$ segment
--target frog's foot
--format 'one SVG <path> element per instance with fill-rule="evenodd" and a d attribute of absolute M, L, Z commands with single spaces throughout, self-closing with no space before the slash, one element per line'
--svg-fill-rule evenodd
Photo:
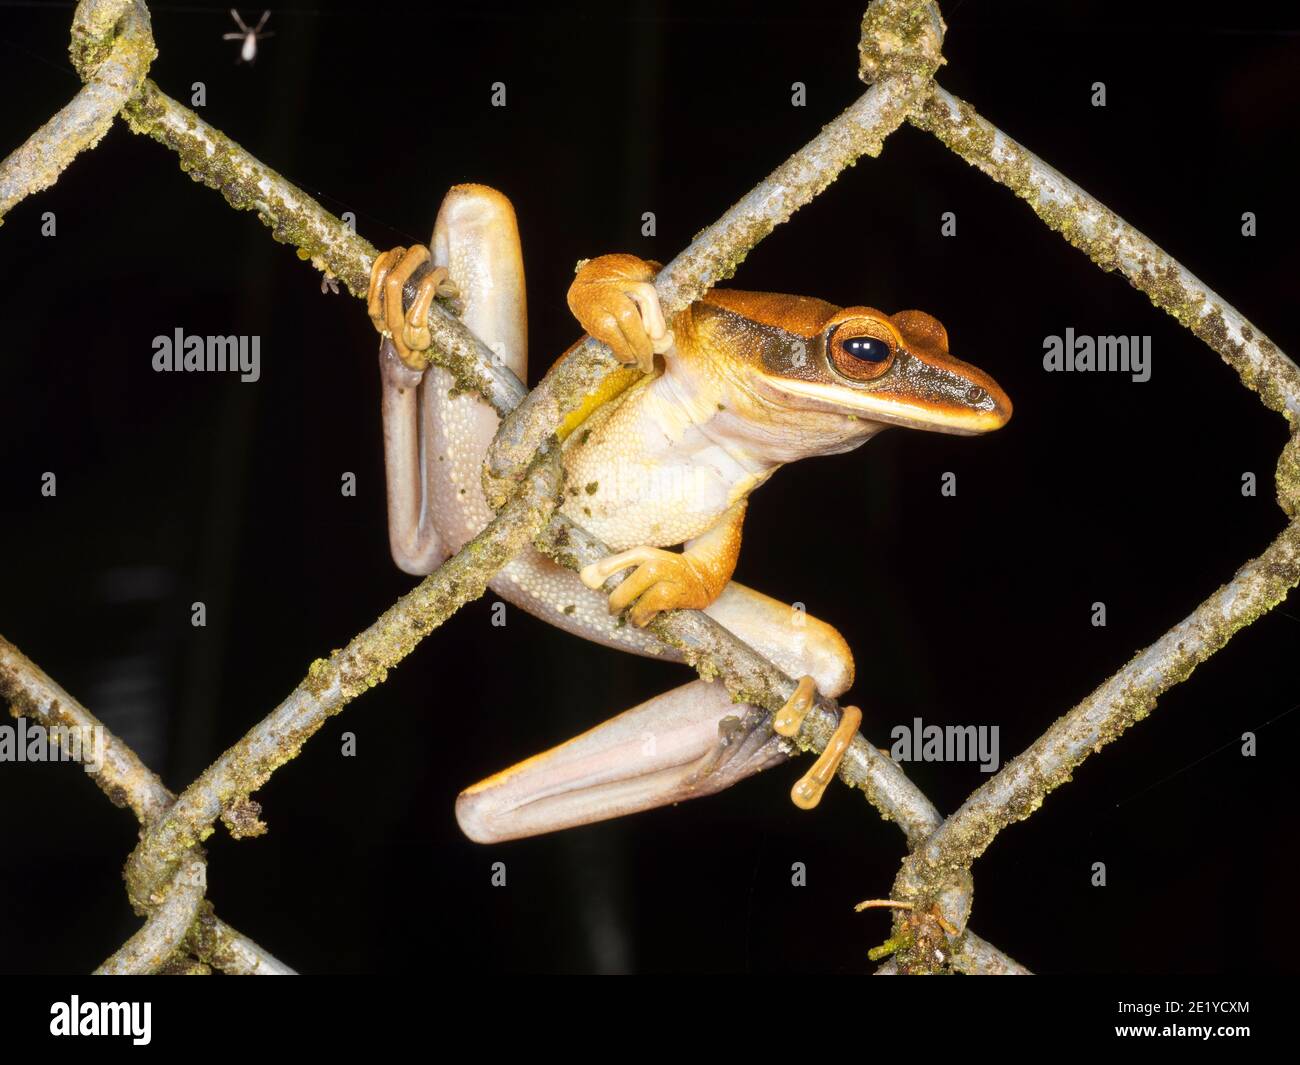
<path fill-rule="evenodd" d="M 707 752 L 695 762 L 686 781 L 691 788 L 705 786 L 709 779 L 721 773 L 725 773 L 732 764 L 745 764 L 760 750 L 766 747 L 784 753 L 786 747 L 774 742 L 766 713 L 760 708 L 751 706 L 741 715 L 731 714 L 719 721 L 717 728 L 717 739 Z"/>
<path fill-rule="evenodd" d="M 643 373 L 653 372 L 655 354 L 664 354 L 672 348 L 673 336 L 667 325 L 652 280 L 656 271 L 655 265 L 632 255 L 614 254 L 600 257 L 582 264 L 568 293 L 569 306 L 583 328 L 593 337 L 607 344 L 624 365 L 636 364 Z"/>
<path fill-rule="evenodd" d="M 614 589 L 608 600 L 610 614 L 617 614 L 635 602 L 627 616 L 638 628 L 647 625 L 659 611 L 675 609 L 704 609 L 717 597 L 705 576 L 689 556 L 651 547 L 643 546 L 614 554 L 583 568 L 578 575 L 588 588 L 599 589 L 610 576 L 636 565 L 635 571 Z"/>
<path fill-rule="evenodd" d="M 383 335 L 391 338 L 395 349 L 402 362 L 413 370 L 422 371 L 428 365 L 421 353 L 432 344 L 427 322 L 430 307 L 436 296 L 450 297 L 457 294 L 455 286 L 449 279 L 446 267 L 436 267 L 426 270 L 416 281 L 417 295 L 410 308 L 403 312 L 402 299 L 403 286 L 431 259 L 429 249 L 421 244 L 407 248 L 397 247 L 378 256 L 372 268 L 367 302 L 369 315 L 377 330 Z"/>
<path fill-rule="evenodd" d="M 862 715 L 860 709 L 854 706 L 841 707 L 840 721 L 830 740 L 810 770 L 792 788 L 791 799 L 800 809 L 810 810 L 818 805 L 827 787 L 838 771 L 844 757 L 861 723 Z"/>
<path fill-rule="evenodd" d="M 802 809 L 811 809 L 818 805 L 827 786 L 836 773 L 860 725 L 862 715 L 858 708 L 849 706 L 841 709 L 841 719 L 830 741 L 811 769 L 796 783 L 791 793 L 792 801 Z M 773 731 L 790 739 L 797 735 L 816 698 L 816 686 L 812 677 L 806 675 L 800 678 L 795 690 L 773 720 Z"/>

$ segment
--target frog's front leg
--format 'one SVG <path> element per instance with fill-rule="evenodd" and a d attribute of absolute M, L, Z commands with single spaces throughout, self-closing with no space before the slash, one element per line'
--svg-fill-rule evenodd
<path fill-rule="evenodd" d="M 655 354 L 665 354 L 674 343 L 652 283 L 658 268 L 657 264 L 629 254 L 609 254 L 581 263 L 567 296 L 571 311 L 589 335 L 607 344 L 623 364 L 636 364 L 645 374 L 653 371 Z"/>
<path fill-rule="evenodd" d="M 713 527 L 700 536 L 687 542 L 681 554 L 645 545 L 617 553 L 584 567 L 579 576 L 589 588 L 598 589 L 613 575 L 634 566 L 635 570 L 613 590 L 609 598 L 609 610 L 614 615 L 631 605 L 628 617 L 635 626 L 644 627 L 661 610 L 706 608 L 718 598 L 734 572 L 741 544 L 746 501 L 742 499 L 730 507 Z"/>
<path fill-rule="evenodd" d="M 706 532 L 686 543 L 681 554 L 646 544 L 618 552 L 584 568 L 580 575 L 584 585 L 596 591 L 613 575 L 635 566 L 635 570 L 612 591 L 607 604 L 612 615 L 631 607 L 627 617 L 636 627 L 645 627 L 658 611 L 674 609 L 705 609 L 717 599 L 733 574 L 740 546 L 746 503 L 743 497 L 730 506 Z M 586 332 L 608 344 L 620 362 L 636 365 L 646 373 L 654 370 L 654 355 L 672 353 L 674 341 L 652 282 L 658 265 L 628 254 L 610 254 L 582 263 L 568 293 L 569 306 Z"/>

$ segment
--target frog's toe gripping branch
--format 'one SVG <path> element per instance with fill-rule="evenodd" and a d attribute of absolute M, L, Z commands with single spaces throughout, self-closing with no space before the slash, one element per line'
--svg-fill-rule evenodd
<path fill-rule="evenodd" d="M 587 261 L 580 266 L 568 294 L 569 306 L 585 332 L 609 345 L 616 357 L 626 365 L 635 364 L 644 374 L 654 371 L 654 354 L 664 354 L 672 347 L 673 337 L 663 314 L 652 282 L 658 268 L 656 264 L 628 254 L 611 254 Z"/>
<path fill-rule="evenodd" d="M 390 338 L 398 356 L 406 366 L 417 372 L 424 370 L 426 363 L 420 353 L 430 346 L 431 340 L 427 319 L 434 297 L 452 295 L 456 291 L 449 281 L 447 267 L 439 266 L 428 271 L 417 281 L 417 297 L 409 309 L 403 311 L 402 288 L 412 275 L 430 260 L 430 252 L 424 245 L 417 245 L 409 248 L 398 247 L 377 256 L 372 268 L 368 296 L 368 311 L 375 328 L 383 335 Z"/>
<path fill-rule="evenodd" d="M 617 614 L 630 605 L 629 620 L 638 627 L 645 627 L 661 609 L 702 609 L 711 604 L 718 594 L 689 556 L 655 548 L 642 546 L 615 554 L 584 567 L 579 576 L 589 589 L 599 589 L 610 576 L 635 565 L 635 571 L 618 585 L 610 595 L 607 605 L 611 614 Z"/>
<path fill-rule="evenodd" d="M 742 529 L 747 503 L 742 499 L 730 507 L 709 530 L 687 542 L 681 554 L 650 546 L 640 546 L 610 555 L 583 568 L 580 573 L 581 580 L 590 589 L 597 590 L 613 575 L 634 566 L 634 572 L 613 589 L 608 600 L 609 613 L 617 614 L 630 606 L 628 618 L 637 627 L 645 627 L 659 611 L 678 609 L 705 609 L 715 602 L 727 586 L 736 564 L 742 537 Z"/>
<path fill-rule="evenodd" d="M 718 792 L 750 775 L 786 760 L 785 742 L 740 717 L 745 708 L 734 705 L 722 684 L 695 681 L 648 701 L 563 744 L 470 787 L 456 801 L 456 815 L 462 831 L 475 842 L 492 843 L 574 827 Z"/>
<path fill-rule="evenodd" d="M 837 772 L 845 754 L 860 726 L 862 715 L 860 709 L 853 705 L 841 708 L 841 718 L 831 739 L 813 766 L 794 786 L 791 793 L 791 800 L 802 809 L 813 809 L 818 805 L 827 787 Z M 816 692 L 815 682 L 811 676 L 803 676 L 799 681 L 795 691 L 773 720 L 773 731 L 791 739 L 799 733 L 804 719 L 814 703 Z"/>

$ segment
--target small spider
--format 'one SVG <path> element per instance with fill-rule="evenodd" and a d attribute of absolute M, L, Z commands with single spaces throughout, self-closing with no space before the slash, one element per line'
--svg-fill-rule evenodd
<path fill-rule="evenodd" d="M 263 31 L 263 27 L 272 13 L 266 9 L 255 27 L 250 29 L 244 22 L 236 9 L 230 9 L 230 13 L 239 28 L 240 32 L 223 34 L 223 40 L 239 40 L 243 41 L 237 64 L 243 62 L 254 63 L 257 53 L 257 41 L 274 35 L 273 31 Z"/>

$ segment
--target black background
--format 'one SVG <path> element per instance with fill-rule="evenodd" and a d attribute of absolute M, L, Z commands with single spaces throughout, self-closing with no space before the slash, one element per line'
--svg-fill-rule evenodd
<path fill-rule="evenodd" d="M 374 333 L 358 300 L 319 292 L 319 275 L 213 192 L 188 180 L 165 149 L 118 126 L 51 189 L 19 205 L 0 228 L 0 629 L 180 788 L 412 583 L 387 557 Z M 906 126 L 751 253 L 733 284 L 938 315 L 957 355 L 993 373 L 1017 405 L 1009 427 L 984 439 L 888 432 L 859 451 L 783 471 L 753 497 L 737 578 L 834 622 L 855 649 L 865 734 L 884 745 L 895 723 L 999 724 L 1004 761 L 1261 550 L 1284 523 L 1270 487 L 1285 428 L 1214 354 L 1115 275 L 1102 274 L 1013 198 L 921 132 Z M 491 595 L 467 608 L 319 735 L 258 794 L 272 832 L 259 840 L 210 839 L 210 894 L 222 916 L 301 971 L 869 971 L 865 951 L 888 934 L 884 915 L 852 913 L 854 901 L 889 894 L 903 838 L 858 795 L 836 785 L 811 815 L 786 798 L 800 766 L 781 767 L 714 798 L 541 839 L 483 848 L 461 838 L 451 812 L 458 789 L 686 679 L 687 671 L 582 643 L 510 608 L 505 629 L 490 626 Z M 408 15 L 374 2 L 276 8 L 255 66 L 236 66 L 224 8 L 155 5 L 155 80 L 184 103 L 195 80 L 208 86 L 204 117 L 384 246 L 426 239 L 443 191 L 460 180 L 494 184 L 515 201 L 525 247 L 534 377 L 578 334 L 563 299 L 576 260 L 618 249 L 665 260 L 855 98 L 859 4 L 799 3 L 776 11 L 696 0 L 686 5 L 432 5 Z M 1038 971 L 1274 971 L 1292 964 L 1279 938 L 1293 906 L 1297 614 L 1284 603 L 1163 699 L 1152 717 L 1084 766 L 1030 821 L 1007 830 L 975 867 L 974 929 Z M 1181 259 L 1288 352 L 1300 346 L 1294 322 L 1294 165 L 1300 61 L 1296 18 L 1251 5 L 1027 3 L 949 2 L 944 84 Z M 119 876 L 137 829 L 74 767 L 0 764 L 0 970 L 54 973 L 90 970 L 136 928 Z M 72 5 L 0 5 L 0 150 L 14 147 L 77 90 L 65 50 Z M 262 335 L 262 381 L 152 372 L 151 338 L 174 330 Z M 1043 373 L 1043 336 L 1076 332 L 1152 335 L 1153 378 Z M 946 811 L 985 779 L 974 765 L 912 764 L 907 772 Z M 1258 757 L 1240 757 L 1242 731 L 1259 731 Z M 508 108 L 488 106 L 493 81 L 508 84 Z M 939 237 L 941 212 L 956 212 L 958 237 Z M 958 497 L 939 497 L 942 472 L 957 472 Z M 190 627 L 192 601 L 208 604 L 207 628 Z M 340 758 L 342 732 L 356 732 L 359 756 Z M 658 237 L 639 236 L 644 210 L 657 212 Z M 42 472 L 58 473 L 58 497 L 40 496 Z M 1259 236 L 1241 236 L 1241 212 L 1257 213 Z M 1258 475 L 1259 496 L 1242 498 L 1242 472 Z M 508 887 L 489 886 L 495 861 L 507 863 Z M 807 107 L 790 106 L 793 81 L 807 83 Z M 39 235 L 43 211 L 56 212 L 57 237 Z M 357 498 L 339 494 L 343 472 L 357 473 Z M 1107 107 L 1090 106 L 1092 82 L 1106 82 Z M 808 866 L 808 887 L 790 886 L 794 861 Z M 1108 605 L 1106 628 L 1089 624 L 1095 600 Z M 1096 861 L 1107 863 L 1108 887 L 1089 885 Z"/>

